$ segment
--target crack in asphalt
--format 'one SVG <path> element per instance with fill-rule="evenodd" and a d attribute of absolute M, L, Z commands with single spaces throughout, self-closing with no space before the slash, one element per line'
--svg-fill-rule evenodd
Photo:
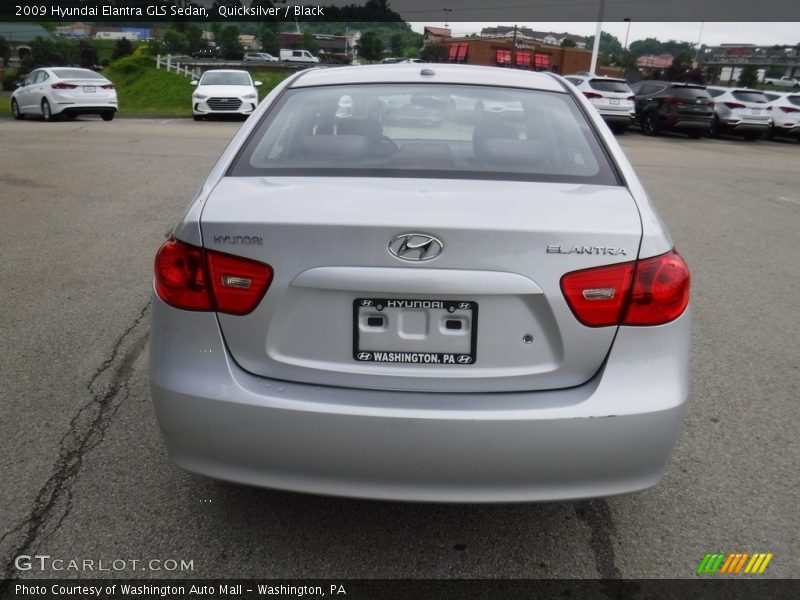
<path fill-rule="evenodd" d="M 141 310 L 130 326 L 118 337 L 108 357 L 95 371 L 86 386 L 90 398 L 71 419 L 68 430 L 60 440 L 58 457 L 53 466 L 53 472 L 38 493 L 28 516 L 13 529 L 0 536 L 0 543 L 17 534 L 17 542 L 8 553 L 0 578 L 6 581 L 0 584 L 0 597 L 2 597 L 9 580 L 15 572 L 14 559 L 21 554 L 30 554 L 31 550 L 46 540 L 61 527 L 72 508 L 72 487 L 81 469 L 84 456 L 103 442 L 107 429 L 119 408 L 129 395 L 128 381 L 133 372 L 133 366 L 145 347 L 150 334 L 144 322 L 151 305 L 149 301 Z"/>
<path fill-rule="evenodd" d="M 622 581 L 621 571 L 617 565 L 613 542 L 616 535 L 616 529 L 608 503 L 605 499 L 598 499 L 576 504 L 575 510 L 578 518 L 589 527 L 590 531 L 589 545 L 594 557 L 596 568 L 602 580 L 601 589 L 605 596 L 614 600 L 628 600 L 634 598 L 639 586 L 635 584 Z"/>

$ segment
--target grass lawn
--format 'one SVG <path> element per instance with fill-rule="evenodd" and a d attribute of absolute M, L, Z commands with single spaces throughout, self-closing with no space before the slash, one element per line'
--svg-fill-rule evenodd
<path fill-rule="evenodd" d="M 174 117 L 191 115 L 191 95 L 194 88 L 189 77 L 155 68 L 155 62 L 149 57 L 131 56 L 116 61 L 103 70 L 103 74 L 115 84 L 119 101 L 119 116 L 155 116 Z M 264 83 L 259 89 L 260 99 L 265 96 L 288 74 L 269 72 L 255 72 L 253 78 Z M 10 115 L 10 92 L 0 94 L 0 115 Z"/>

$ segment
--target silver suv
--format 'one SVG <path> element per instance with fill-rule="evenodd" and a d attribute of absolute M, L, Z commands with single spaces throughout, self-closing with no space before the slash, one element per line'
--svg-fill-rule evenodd
<path fill-rule="evenodd" d="M 762 91 L 743 88 L 731 88 L 708 86 L 707 91 L 714 100 L 714 106 L 715 116 L 711 125 L 711 134 L 730 133 L 744 136 L 748 140 L 760 139 L 768 133 L 772 125 L 772 114 L 768 99 Z"/>
<path fill-rule="evenodd" d="M 623 134 L 636 117 L 633 92 L 625 80 L 601 76 L 581 75 L 569 75 L 564 78 L 571 83 L 588 98 L 609 126 L 615 133 Z"/>

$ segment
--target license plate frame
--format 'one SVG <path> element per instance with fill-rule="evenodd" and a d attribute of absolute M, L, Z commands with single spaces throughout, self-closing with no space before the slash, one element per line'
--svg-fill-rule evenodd
<path fill-rule="evenodd" d="M 96 86 L 90 85 L 84 85 L 83 88 L 84 93 L 96 93 Z"/>
<path fill-rule="evenodd" d="M 610 99 L 610 104 L 613 105 L 619 105 L 621 104 L 621 100 L 617 98 L 614 98 Z"/>
<path fill-rule="evenodd" d="M 477 361 L 478 303 L 472 300 L 455 300 L 360 297 L 353 300 L 353 333 L 352 356 L 357 363 L 397 364 L 463 366 L 474 365 Z M 360 344 L 360 329 L 361 311 L 377 310 L 379 312 L 387 311 L 386 316 L 401 309 L 436 311 L 444 315 L 451 314 L 455 317 L 464 317 L 470 327 L 468 352 L 428 351 L 410 351 L 386 348 L 382 349 L 361 349 Z M 393 306 L 389 303 L 404 303 L 400 306 Z"/>

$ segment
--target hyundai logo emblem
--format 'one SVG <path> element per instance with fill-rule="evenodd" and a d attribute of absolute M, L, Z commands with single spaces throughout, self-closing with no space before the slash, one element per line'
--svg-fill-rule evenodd
<path fill-rule="evenodd" d="M 371 360 L 372 356 L 373 355 L 369 352 L 361 352 L 357 354 L 357 359 L 363 361 L 367 360 Z"/>
<path fill-rule="evenodd" d="M 462 355 L 457 358 L 458 363 L 465 364 L 469 364 L 472 360 L 471 356 L 466 355 Z"/>
<path fill-rule="evenodd" d="M 443 245 L 441 241 L 435 237 L 426 234 L 418 233 L 405 233 L 397 236 L 390 241 L 388 248 L 390 253 L 401 260 L 412 261 L 425 261 L 430 260 L 438 256 L 443 251 Z"/>

